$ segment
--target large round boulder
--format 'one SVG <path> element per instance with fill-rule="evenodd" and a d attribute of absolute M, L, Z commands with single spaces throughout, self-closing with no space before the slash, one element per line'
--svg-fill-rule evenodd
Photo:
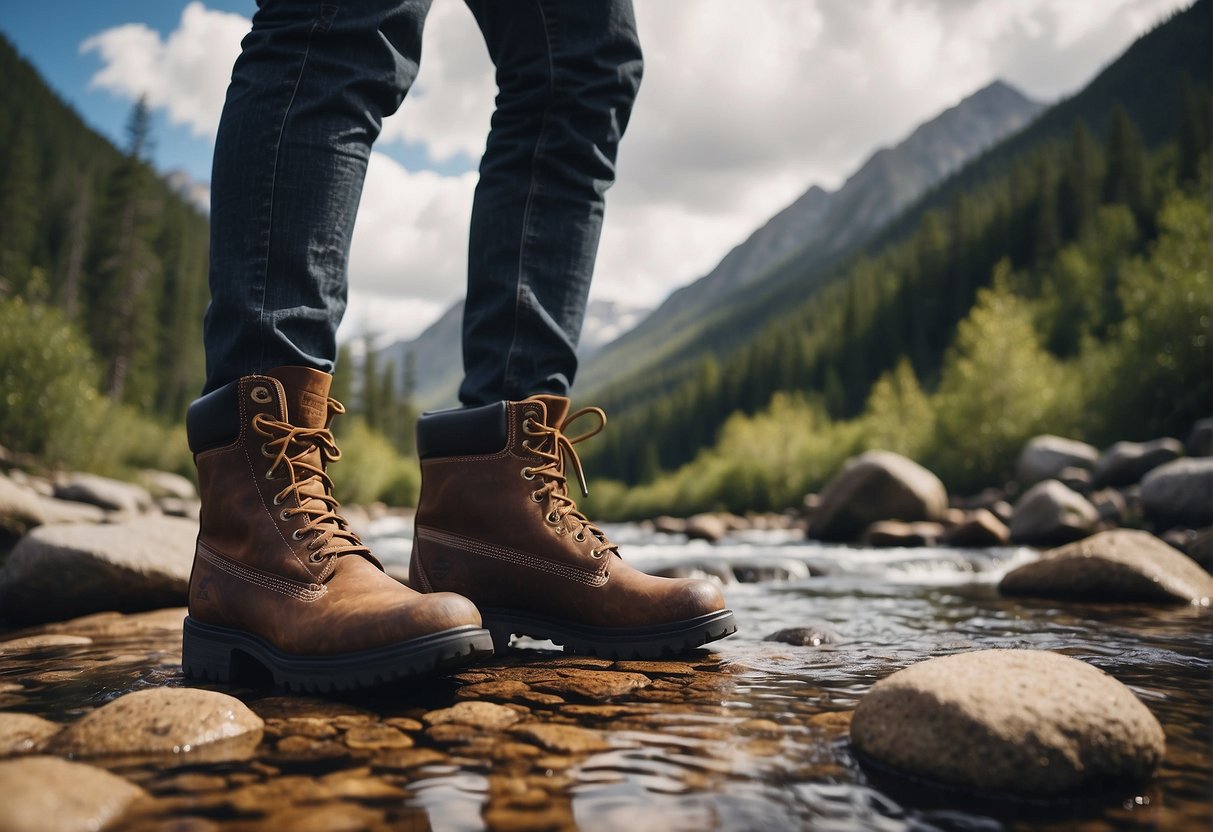
<path fill-rule="evenodd" d="M 1184 449 L 1179 440 L 1172 438 L 1162 438 L 1143 443 L 1129 442 L 1117 442 L 1104 452 L 1095 467 L 1093 481 L 1096 487 L 1133 485 L 1153 469 L 1182 457 Z"/>
<path fill-rule="evenodd" d="M 1075 659 L 1044 650 L 987 650 L 932 659 L 897 672 L 876 684 L 860 703 L 851 724 L 851 740 L 859 755 L 884 767 L 946 785 L 987 793 L 1050 796 L 1144 779 L 1163 758 L 1165 739 L 1159 722 L 1128 688 L 1104 672 Z"/>
<path fill-rule="evenodd" d="M 1038 560 L 1013 570 L 1003 577 L 998 587 L 1003 594 L 1098 601 L 1126 601 L 1208 603 L 1213 596 L 1213 578 L 1189 557 L 1149 533 L 1132 530 L 1111 530 L 1047 552 Z"/>
<path fill-rule="evenodd" d="M 821 493 L 819 505 L 812 515 L 808 529 L 808 537 L 823 540 L 848 541 L 857 539 L 871 524 L 883 520 L 924 521 L 942 521 L 948 507 L 946 490 L 937 476 L 922 466 L 900 455 L 885 451 L 871 451 L 850 460 Z"/>
<path fill-rule="evenodd" d="M 1213 457 L 1179 459 L 1156 468 L 1146 475 L 1141 482 L 1141 504 L 1146 517 L 1162 528 L 1177 526 L 1192 528 L 1213 525 Z"/>
<path fill-rule="evenodd" d="M 94 525 L 51 525 L 38 527 L 20 540 L 0 570 L 0 614 L 13 623 L 37 623 L 68 618 L 104 610 L 135 611 L 181 605 L 185 600 L 197 533 L 196 521 L 146 514 L 121 523 Z"/>
<path fill-rule="evenodd" d="M 121 777 L 85 764 L 44 756 L 35 756 L 0 762 L 0 794 L 5 795 L 0 810 L 0 828 L 7 832 L 44 832 L 49 829 L 61 832 L 94 832 L 111 826 L 133 802 L 145 797 L 144 791 Z"/>
<path fill-rule="evenodd" d="M 1015 505 L 1009 528 L 1012 541 L 1030 545 L 1057 545 L 1085 537 L 1094 531 L 1099 521 L 1099 514 L 1092 504 L 1081 495 L 1055 480 L 1046 480 L 1035 485 L 1022 495 Z"/>
<path fill-rule="evenodd" d="M 1017 463 L 1017 480 L 1023 486 L 1029 486 L 1046 479 L 1057 478 L 1064 469 L 1069 468 L 1093 469 L 1099 457 L 1098 450 L 1091 445 L 1078 441 L 1051 435 L 1042 435 L 1031 439 L 1022 450 Z"/>
<path fill-rule="evenodd" d="M 944 541 L 947 545 L 965 548 L 975 548 L 1004 546 L 1009 543 L 1010 533 L 1006 525 L 990 511 L 983 507 L 966 513 L 964 520 L 946 531 Z"/>

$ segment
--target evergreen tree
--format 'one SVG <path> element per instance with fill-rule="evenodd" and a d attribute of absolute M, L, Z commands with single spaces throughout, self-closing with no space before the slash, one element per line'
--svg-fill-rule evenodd
<path fill-rule="evenodd" d="M 39 214 L 36 151 L 31 130 L 26 118 L 21 114 L 11 129 L 7 145 L 0 157 L 0 295 L 7 284 L 7 292 L 22 294 L 29 276 Z"/>
<path fill-rule="evenodd" d="M 1109 128 L 1106 153 L 1106 169 L 1103 191 L 1103 201 L 1107 203 L 1123 203 L 1129 206 L 1139 219 L 1146 213 L 1147 205 L 1145 151 L 1140 133 L 1129 117 L 1123 106 L 1118 105 L 1113 111 Z"/>

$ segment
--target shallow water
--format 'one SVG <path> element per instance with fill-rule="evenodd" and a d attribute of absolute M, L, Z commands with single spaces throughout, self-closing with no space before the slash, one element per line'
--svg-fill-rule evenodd
<path fill-rule="evenodd" d="M 733 829 L 1209 829 L 1213 824 L 1210 736 L 1213 695 L 1213 614 L 1201 608 L 1074 604 L 1000 598 L 994 585 L 1009 566 L 1035 557 L 1029 550 L 866 550 L 805 544 L 788 532 L 750 532 L 714 547 L 623 527 L 610 530 L 632 562 L 651 570 L 689 561 L 744 563 L 749 574 L 779 574 L 788 579 L 729 585 L 725 592 L 741 628 L 738 635 L 677 663 L 610 663 L 565 657 L 531 641 L 492 663 L 422 685 L 401 685 L 328 702 L 227 687 L 267 720 L 267 733 L 254 759 L 195 764 L 189 755 L 150 764 L 107 763 L 158 797 L 127 822 L 135 828 L 318 828 L 676 830 Z M 982 802 L 880 777 L 858 765 L 846 742 L 847 716 L 871 684 L 895 670 L 926 658 L 979 648 L 1051 649 L 1088 661 L 1124 682 L 1149 706 L 1167 731 L 1167 755 L 1156 777 L 1138 788 L 1061 804 Z M 179 636 L 170 615 L 160 615 L 139 631 L 97 622 L 51 628 L 93 637 L 90 645 L 56 647 L 0 657 L 0 706 L 66 722 L 123 693 L 149 686 L 181 685 Z M 425 714 L 462 698 L 488 698 L 511 703 L 527 722 L 581 726 L 595 731 L 599 744 L 579 751 L 537 743 L 515 732 L 423 727 Z M 407 736 L 410 749 L 368 748 L 350 740 L 353 725 L 394 726 Z M 408 560 L 408 524 L 381 522 L 375 550 L 398 567 Z M 569 681 L 618 678 L 619 672 L 643 674 L 638 687 L 605 700 Z M 799 648 L 761 640 L 776 629 L 815 626 L 830 643 Z M 505 679 L 526 682 L 530 698 L 461 694 L 468 685 Z M 296 716 L 328 721 L 332 738 L 286 742 Z"/>

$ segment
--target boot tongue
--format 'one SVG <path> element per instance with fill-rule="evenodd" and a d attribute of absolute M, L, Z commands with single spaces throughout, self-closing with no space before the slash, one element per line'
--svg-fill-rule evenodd
<path fill-rule="evenodd" d="M 322 428 L 326 426 L 328 419 L 328 396 L 332 379 L 331 375 L 311 368 L 295 366 L 285 366 L 270 370 L 265 374 L 276 379 L 282 384 L 285 391 L 288 421 L 297 427 Z"/>
<path fill-rule="evenodd" d="M 531 397 L 527 400 L 540 402 L 544 405 L 546 413 L 545 424 L 550 427 L 560 428 L 569 410 L 570 402 L 568 398 L 550 394 L 538 394 Z"/>

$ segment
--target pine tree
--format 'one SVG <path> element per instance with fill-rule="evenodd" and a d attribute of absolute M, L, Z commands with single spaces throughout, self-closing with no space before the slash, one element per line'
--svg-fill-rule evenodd
<path fill-rule="evenodd" d="M 1097 192 L 1097 157 L 1099 152 L 1093 137 L 1083 121 L 1076 120 L 1071 138 L 1066 168 L 1063 177 L 1061 200 L 1062 228 L 1067 238 L 1076 239 L 1088 231 L 1093 220 L 1098 199 Z"/>
<path fill-rule="evenodd" d="M 1139 219 L 1144 216 L 1147 209 L 1146 174 L 1145 151 L 1140 133 L 1130 119 L 1123 106 L 1117 105 L 1112 114 L 1107 141 L 1106 164 L 1103 193 L 1103 201 L 1107 203 L 1123 203 L 1128 205 Z"/>
<path fill-rule="evenodd" d="M 0 295 L 6 283 L 10 292 L 20 294 L 24 291 L 31 265 L 31 256 L 35 243 L 39 211 L 36 149 L 27 119 L 21 115 L 14 125 L 6 148 L 0 159 Z"/>

